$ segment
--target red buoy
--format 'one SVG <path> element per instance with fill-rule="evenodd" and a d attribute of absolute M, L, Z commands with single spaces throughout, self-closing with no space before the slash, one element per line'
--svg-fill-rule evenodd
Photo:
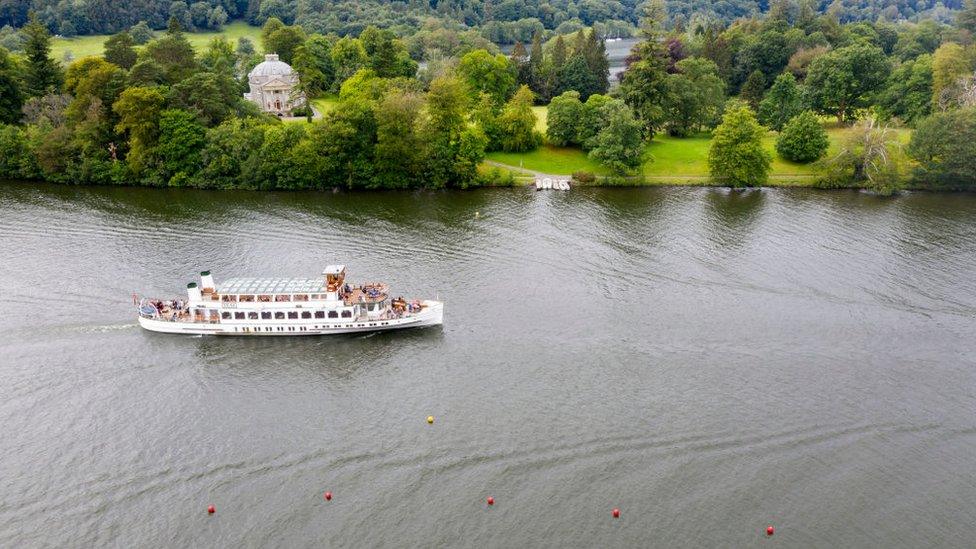
<path fill-rule="evenodd" d="M 772 536 L 774 533 L 774 527 L 771 525 L 770 525 L 766 528 L 766 532 L 767 536 Z"/>
<path fill-rule="evenodd" d="M 620 516 L 620 511 L 617 507 L 612 510 L 612 514 L 613 518 L 619 518 Z"/>
<path fill-rule="evenodd" d="M 490 506 L 494 504 L 494 499 L 492 496 L 488 496 L 490 497 L 487 497 L 487 504 Z"/>
<path fill-rule="evenodd" d="M 211 504 L 211 505 L 208 506 L 207 510 L 208 514 L 214 514 L 215 512 L 215 506 Z"/>
<path fill-rule="evenodd" d="M 331 501 L 332 497 L 332 493 L 330 491 L 326 491 L 324 495 L 324 499 L 327 501 Z"/>

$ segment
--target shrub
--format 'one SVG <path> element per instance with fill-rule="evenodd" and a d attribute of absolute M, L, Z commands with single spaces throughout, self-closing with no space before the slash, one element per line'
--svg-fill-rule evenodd
<path fill-rule="evenodd" d="M 771 165 L 770 155 L 763 149 L 762 140 L 766 130 L 756 121 L 754 112 L 746 106 L 732 104 L 726 112 L 721 125 L 716 128 L 709 151 L 708 162 L 710 173 L 715 180 L 724 182 L 734 187 L 751 186 L 759 186 L 766 182 Z"/>
<path fill-rule="evenodd" d="M 809 163 L 822 157 L 828 149 L 829 141 L 827 134 L 814 113 L 810 111 L 805 111 L 791 119 L 786 125 L 776 141 L 776 149 L 780 156 L 791 161 L 801 163 Z"/>

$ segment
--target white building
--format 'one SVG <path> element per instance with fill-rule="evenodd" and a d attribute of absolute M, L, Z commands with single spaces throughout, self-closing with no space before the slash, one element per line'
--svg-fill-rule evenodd
<path fill-rule="evenodd" d="M 280 61 L 277 54 L 267 54 L 264 61 L 258 64 L 248 75 L 250 92 L 244 94 L 245 99 L 253 102 L 263 111 L 276 114 L 280 116 L 290 116 L 293 108 L 304 106 L 305 102 L 304 97 L 296 89 L 299 83 L 299 76 L 287 63 Z"/>

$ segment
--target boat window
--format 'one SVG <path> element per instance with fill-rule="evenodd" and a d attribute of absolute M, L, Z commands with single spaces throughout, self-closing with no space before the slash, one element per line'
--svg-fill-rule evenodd
<path fill-rule="evenodd" d="M 323 311 L 315 311 L 314 315 L 316 319 L 321 319 L 325 318 L 325 312 Z"/>
<path fill-rule="evenodd" d="M 259 295 L 258 297 L 258 301 L 261 302 L 269 302 L 273 299 L 271 295 Z"/>
<path fill-rule="evenodd" d="M 244 302 L 254 302 L 255 300 L 255 296 L 253 295 L 240 295 L 239 300 L 239 301 Z"/>
<path fill-rule="evenodd" d="M 337 318 L 339 317 L 338 312 L 333 310 L 328 312 L 328 318 Z"/>
<path fill-rule="evenodd" d="M 322 296 L 319 294 L 313 294 L 309 297 L 314 300 L 322 299 Z"/>
<path fill-rule="evenodd" d="M 224 319 L 231 319 L 232 317 L 232 313 L 230 312 L 224 311 L 226 312 L 222 312 L 221 317 Z"/>
<path fill-rule="evenodd" d="M 261 318 L 264 319 L 271 319 L 272 317 L 272 313 L 268 311 L 263 311 L 265 312 L 261 312 Z"/>
<path fill-rule="evenodd" d="M 343 310 L 345 311 L 342 311 L 341 316 L 344 318 L 350 318 L 353 316 L 352 315 L 351 311 L 347 310 Z"/>
<path fill-rule="evenodd" d="M 293 311 L 292 312 L 288 312 L 288 318 L 291 319 L 297 319 L 298 317 L 298 313 Z"/>
<path fill-rule="evenodd" d="M 236 302 L 237 300 L 236 295 L 223 295 L 222 297 L 222 301 L 227 302 Z"/>
<path fill-rule="evenodd" d="M 278 294 L 280 295 L 275 295 L 275 301 L 278 302 L 286 302 L 291 301 L 291 299 L 289 295 L 284 295 Z"/>
<path fill-rule="evenodd" d="M 283 312 L 275 312 L 274 317 L 275 315 L 275 319 L 284 319 L 285 317 L 285 313 Z"/>
<path fill-rule="evenodd" d="M 306 319 L 310 319 L 311 317 L 311 312 L 307 311 L 305 311 L 301 313 L 301 318 Z"/>
<path fill-rule="evenodd" d="M 235 317 L 235 319 L 244 319 L 245 317 L 245 316 L 244 312 L 240 312 L 240 311 L 234 313 Z"/>
<path fill-rule="evenodd" d="M 309 297 L 308 295 L 304 294 L 295 294 L 293 300 L 296 301 L 308 301 Z"/>
<path fill-rule="evenodd" d="M 249 312 L 248 315 L 248 319 L 250 319 L 254 320 L 258 319 L 258 313 L 256 312 Z"/>

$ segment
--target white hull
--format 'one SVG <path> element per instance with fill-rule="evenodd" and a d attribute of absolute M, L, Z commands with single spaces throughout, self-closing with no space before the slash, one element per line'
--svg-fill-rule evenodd
<path fill-rule="evenodd" d="M 138 317 L 139 324 L 146 330 L 163 333 L 197 335 L 268 336 L 326 335 L 371 332 L 442 325 L 443 319 L 443 303 L 439 301 L 424 301 L 422 311 L 398 318 L 363 320 L 346 319 L 260 320 L 223 320 L 217 323 L 171 321 L 144 317 Z"/>

